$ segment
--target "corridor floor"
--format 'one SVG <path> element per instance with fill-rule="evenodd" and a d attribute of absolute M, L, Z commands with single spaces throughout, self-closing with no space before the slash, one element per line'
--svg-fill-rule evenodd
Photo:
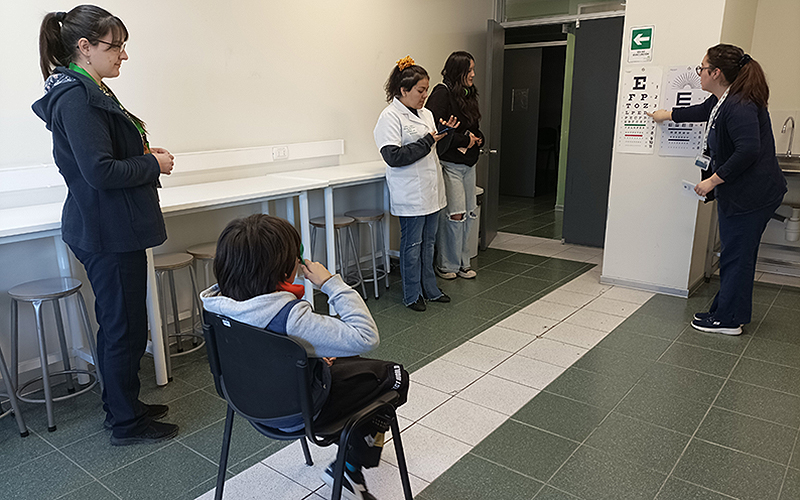
<path fill-rule="evenodd" d="M 477 279 L 440 282 L 454 300 L 452 304 L 432 304 L 427 313 L 415 313 L 401 306 L 398 277 L 380 299 L 367 301 L 380 327 L 382 344 L 371 356 L 401 361 L 413 375 L 408 403 L 398 410 L 415 497 L 423 500 L 474 499 L 800 499 L 800 450 L 796 451 L 800 417 L 800 289 L 795 281 L 756 284 L 754 320 L 739 338 L 702 334 L 687 326 L 692 314 L 708 306 L 717 288 L 715 279 L 686 300 L 599 284 L 601 252 L 528 235 L 501 233 L 492 247 L 476 258 Z M 0 420 L 0 488 L 3 498 L 121 499 L 212 498 L 226 405 L 215 393 L 204 354 L 176 358 L 173 382 L 164 388 L 154 387 L 152 361 L 145 361 L 142 400 L 170 404 L 170 421 L 181 424 L 179 439 L 159 445 L 111 448 L 102 420 L 98 394 L 92 393 L 56 405 L 58 431 L 48 434 L 42 406 L 23 406 L 32 436 L 20 440 L 11 419 Z M 299 446 L 267 440 L 238 418 L 234 431 L 225 499 L 311 499 L 330 498 L 318 475 L 331 459 L 336 448 L 312 449 L 315 467 L 304 466 Z M 366 471 L 369 488 L 381 500 L 402 499 L 390 440 L 379 468 Z"/>

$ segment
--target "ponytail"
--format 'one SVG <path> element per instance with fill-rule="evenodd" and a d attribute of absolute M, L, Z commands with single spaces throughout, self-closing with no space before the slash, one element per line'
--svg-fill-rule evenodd
<path fill-rule="evenodd" d="M 51 12 L 45 15 L 41 25 L 39 37 L 40 68 L 45 80 L 51 75 L 53 66 L 65 66 L 69 63 L 65 61 L 68 55 L 65 51 L 61 39 L 61 25 L 59 18 L 63 20 L 65 13 Z"/>
<path fill-rule="evenodd" d="M 726 80 L 730 84 L 729 95 L 738 95 L 741 99 L 751 101 L 759 107 L 767 108 L 769 96 L 769 89 L 765 74 L 761 65 L 737 46 L 726 44 L 719 44 L 708 49 L 707 56 L 710 65 L 721 70 Z"/>
<path fill-rule="evenodd" d="M 112 36 L 113 44 L 120 45 L 128 39 L 128 32 L 123 22 L 118 18 L 102 8 L 92 5 L 80 5 L 67 12 L 51 12 L 45 15 L 40 28 L 39 40 L 40 66 L 44 79 L 48 78 L 52 73 L 55 66 L 67 66 L 75 60 L 78 42 L 82 38 L 86 38 L 91 45 L 97 45 L 99 40 L 110 32 Z"/>

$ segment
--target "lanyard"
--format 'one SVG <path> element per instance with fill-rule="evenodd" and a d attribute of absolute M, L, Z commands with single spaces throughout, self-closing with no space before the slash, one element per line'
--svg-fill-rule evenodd
<path fill-rule="evenodd" d="M 722 104 L 727 97 L 729 89 L 726 89 L 722 96 L 713 108 L 709 118 L 706 125 L 703 138 L 703 147 L 702 151 L 704 152 L 708 150 L 708 146 L 707 142 L 710 129 L 714 127 L 718 112 Z"/>

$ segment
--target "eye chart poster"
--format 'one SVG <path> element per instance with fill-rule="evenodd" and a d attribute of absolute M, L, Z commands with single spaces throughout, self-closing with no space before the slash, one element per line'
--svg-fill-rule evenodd
<path fill-rule="evenodd" d="M 654 150 L 656 123 L 646 113 L 658 109 L 662 71 L 660 67 L 629 66 L 625 68 L 623 75 L 622 94 L 620 99 L 618 116 L 616 148 L 618 152 L 640 154 L 652 154 Z"/>
<path fill-rule="evenodd" d="M 700 78 L 692 66 L 678 66 L 669 68 L 664 80 L 663 91 L 663 109 L 670 110 L 674 107 L 683 107 L 701 103 L 711 94 L 702 90 Z M 700 151 L 704 131 L 705 123 L 677 123 L 667 120 L 660 124 L 661 130 L 659 156 L 695 157 Z"/>

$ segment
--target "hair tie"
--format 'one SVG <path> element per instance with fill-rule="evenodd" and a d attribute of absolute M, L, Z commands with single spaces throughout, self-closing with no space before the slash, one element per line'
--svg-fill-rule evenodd
<path fill-rule="evenodd" d="M 414 65 L 415 61 L 409 56 L 407 56 L 397 61 L 397 65 L 400 71 L 402 71 L 407 68 Z"/>
<path fill-rule="evenodd" d="M 740 59 L 738 63 L 739 68 L 741 68 L 753 59 L 751 57 L 750 55 L 745 53 Z"/>
<path fill-rule="evenodd" d="M 55 18 L 59 23 L 63 23 L 64 20 L 67 14 L 66 12 L 60 11 L 61 12 L 56 12 L 55 17 Z"/>

